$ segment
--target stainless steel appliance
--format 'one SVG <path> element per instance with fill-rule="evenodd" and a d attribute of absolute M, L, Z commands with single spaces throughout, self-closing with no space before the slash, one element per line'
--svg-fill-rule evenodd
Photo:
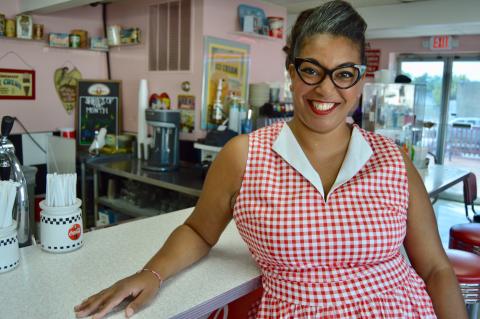
<path fill-rule="evenodd" d="M 29 205 L 27 187 L 27 183 L 20 164 L 15 154 L 15 148 L 8 138 L 9 135 L 14 123 L 15 118 L 8 116 L 4 116 L 2 119 L 0 141 L 0 161 L 1 179 L 9 180 L 9 179 L 19 183 L 20 185 L 17 189 L 16 203 L 13 217 L 17 222 L 17 230 L 19 246 L 23 247 L 31 244 L 31 233 L 29 217 Z"/>
<path fill-rule="evenodd" d="M 180 117 L 180 110 L 148 109 L 145 112 L 146 120 L 147 124 L 153 127 L 153 144 L 147 164 L 144 169 L 156 171 L 169 171 L 177 169 L 179 165 L 179 139 Z"/>

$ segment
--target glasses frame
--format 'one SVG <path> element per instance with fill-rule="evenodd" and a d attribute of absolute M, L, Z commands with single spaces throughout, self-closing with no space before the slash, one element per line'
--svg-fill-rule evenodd
<path fill-rule="evenodd" d="M 344 64 L 332 69 L 329 69 L 321 65 L 317 60 L 310 58 L 304 58 L 296 57 L 294 60 L 294 66 L 297 73 L 302 81 L 307 85 L 314 86 L 319 84 L 324 81 L 328 74 L 331 81 L 337 89 L 348 89 L 352 87 L 358 83 L 365 73 L 366 69 L 366 65 L 360 64 L 356 64 L 352 63 Z M 355 80 L 350 86 L 346 87 L 340 87 L 333 79 L 332 74 L 337 70 L 349 67 L 353 67 L 358 70 L 358 74 Z M 324 71 L 324 75 L 320 79 L 320 80 L 314 83 L 310 83 L 306 82 L 302 76 L 300 71 L 300 67 L 303 62 L 308 62 L 320 68 Z"/>

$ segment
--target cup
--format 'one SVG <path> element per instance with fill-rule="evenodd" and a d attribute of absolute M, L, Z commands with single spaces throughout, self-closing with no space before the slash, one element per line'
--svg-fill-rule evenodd
<path fill-rule="evenodd" d="M 427 167 L 427 160 L 428 149 L 427 147 L 417 146 L 413 146 L 414 152 L 413 164 L 418 168 L 416 169 L 423 169 Z"/>
<path fill-rule="evenodd" d="M 56 207 L 47 206 L 45 200 L 41 201 L 39 205 L 42 210 L 40 214 L 40 232 L 41 248 L 47 252 L 58 253 L 62 253 L 72 251 L 80 248 L 83 244 L 83 230 L 82 213 L 80 208 L 81 204 L 81 200 L 76 198 L 76 203 L 70 206 Z"/>
<path fill-rule="evenodd" d="M 6 272 L 12 270 L 18 266 L 20 257 L 19 252 L 19 245 L 17 237 L 17 224 L 15 220 L 12 225 L 4 228 L 0 228 L 0 273 Z"/>
<path fill-rule="evenodd" d="M 75 130 L 72 128 L 62 128 L 61 127 L 60 132 L 61 137 L 66 138 L 76 139 L 75 138 Z"/>

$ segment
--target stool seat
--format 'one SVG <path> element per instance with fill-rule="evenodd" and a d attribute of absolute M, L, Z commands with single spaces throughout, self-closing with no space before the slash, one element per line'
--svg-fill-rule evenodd
<path fill-rule="evenodd" d="M 458 280 L 460 284 L 480 284 L 480 256 L 473 253 L 455 249 L 447 249 L 446 252 Z"/>
<path fill-rule="evenodd" d="M 467 243 L 480 246 L 480 223 L 466 223 L 464 224 L 459 224 L 455 225 L 450 228 L 450 236 L 465 243 Z"/>

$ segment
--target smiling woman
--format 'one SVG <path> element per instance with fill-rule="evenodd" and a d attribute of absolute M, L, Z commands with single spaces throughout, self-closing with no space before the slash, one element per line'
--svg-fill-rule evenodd
<path fill-rule="evenodd" d="M 198 202 L 192 214 L 183 225 L 175 230 L 161 249 L 145 266 L 144 270 L 118 282 L 111 287 L 91 297 L 75 308 L 80 317 L 96 313 L 100 318 L 126 298 L 133 296 L 134 300 L 127 306 L 126 315 L 130 316 L 151 300 L 159 292 L 159 283 L 202 258 L 217 242 L 226 225 L 233 219 L 239 232 L 261 270 L 263 291 L 261 299 L 250 311 L 258 319 L 283 318 L 375 318 L 458 319 L 467 317 L 455 277 L 440 242 L 431 205 L 421 179 L 410 160 L 390 140 L 346 123 L 346 116 L 355 106 L 362 91 L 364 72 L 365 22 L 348 2 L 331 1 L 300 14 L 288 40 L 286 66 L 292 80 L 294 118 L 289 123 L 279 122 L 246 135 L 237 136 L 227 143 L 210 167 Z M 408 264 L 400 249 L 403 243 L 413 266 Z"/>

